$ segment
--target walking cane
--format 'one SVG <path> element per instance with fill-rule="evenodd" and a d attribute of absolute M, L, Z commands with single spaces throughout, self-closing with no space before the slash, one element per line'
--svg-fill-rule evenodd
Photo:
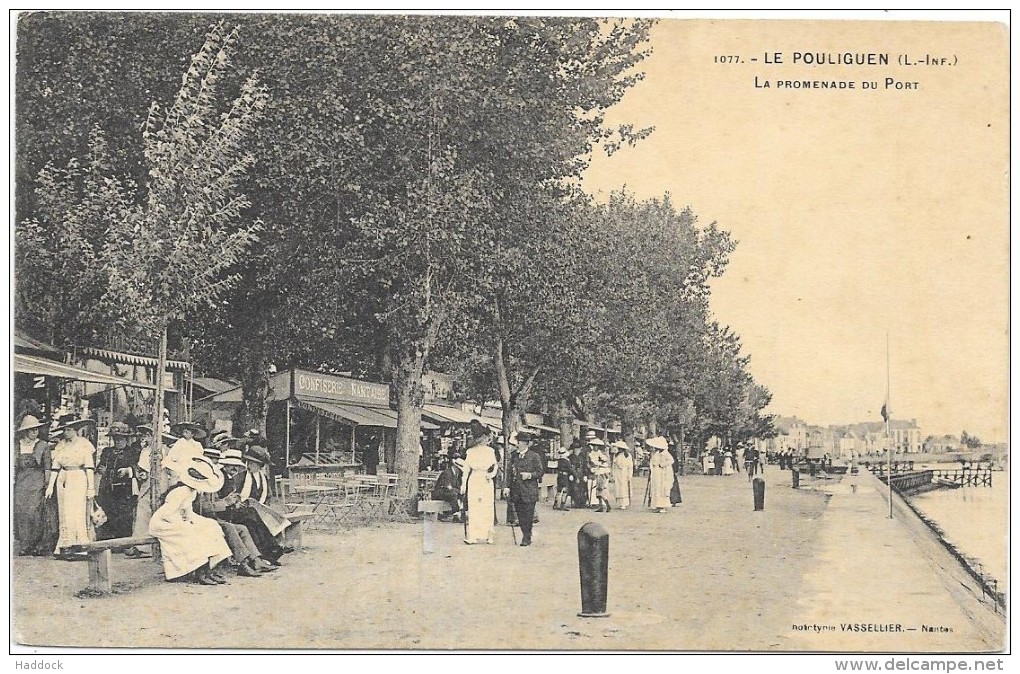
<path fill-rule="evenodd" d="M 508 520 L 509 525 L 511 529 L 512 535 L 513 544 L 516 546 L 517 545 L 516 528 L 512 520 Z M 495 515 L 495 503 L 494 501 L 494 517 Z"/>
<path fill-rule="evenodd" d="M 468 497 L 468 492 L 469 484 L 468 479 L 473 469 L 469 469 L 469 472 L 463 476 L 464 484 L 464 496 L 462 502 L 462 507 L 461 509 L 465 541 L 467 540 L 468 532 L 468 521 L 467 523 L 468 515 L 467 511 Z"/>

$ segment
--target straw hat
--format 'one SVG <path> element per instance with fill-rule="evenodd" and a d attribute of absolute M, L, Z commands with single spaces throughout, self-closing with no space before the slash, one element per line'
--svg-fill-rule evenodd
<path fill-rule="evenodd" d="M 626 442 L 622 440 L 618 440 L 612 443 L 611 447 L 618 449 L 624 449 L 629 450 L 630 446 Z"/>
<path fill-rule="evenodd" d="M 95 421 L 91 419 L 81 419 L 72 414 L 66 414 L 52 420 L 50 431 L 51 434 L 62 431 L 67 428 L 76 428 L 83 425 L 90 424 L 95 425 Z"/>
<path fill-rule="evenodd" d="M 21 433 L 25 431 L 42 428 L 45 424 L 34 416 L 32 415 L 26 414 L 22 419 L 16 433 Z"/>
<path fill-rule="evenodd" d="M 219 465 L 224 466 L 234 466 L 245 467 L 242 451 L 238 448 L 231 447 L 222 451 L 219 461 Z"/>
<path fill-rule="evenodd" d="M 601 439 L 596 437 L 593 439 L 588 440 L 588 444 L 595 446 L 605 446 L 605 442 Z"/>
<path fill-rule="evenodd" d="M 198 440 L 204 439 L 206 436 L 206 431 L 200 424 L 193 422 L 180 422 L 171 426 L 171 432 L 179 436 L 183 435 L 182 430 L 189 428 L 193 430 L 193 439 Z"/>
<path fill-rule="evenodd" d="M 659 436 L 655 436 L 657 437 L 650 438 L 645 441 L 647 445 L 655 449 L 662 450 L 668 449 L 668 442 L 665 437 Z"/>
<path fill-rule="evenodd" d="M 586 440 L 590 440 L 597 437 L 595 432 L 592 430 L 590 430 L 586 432 L 585 436 Z"/>
<path fill-rule="evenodd" d="M 231 437 L 229 433 L 225 430 L 221 430 L 214 433 L 209 436 L 209 444 L 218 446 Z"/>
<path fill-rule="evenodd" d="M 203 455 L 211 460 L 216 463 L 221 457 L 221 453 L 220 449 L 214 446 L 210 446 L 203 449 Z"/>
<path fill-rule="evenodd" d="M 219 491 L 224 483 L 224 476 L 221 470 L 207 458 L 203 456 L 194 456 L 182 465 L 178 475 L 179 481 L 201 493 L 213 493 Z"/>

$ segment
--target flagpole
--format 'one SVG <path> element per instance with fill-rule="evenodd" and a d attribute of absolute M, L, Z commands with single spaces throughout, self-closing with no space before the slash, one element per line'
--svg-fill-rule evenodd
<path fill-rule="evenodd" d="M 889 337 L 888 330 L 886 334 L 887 342 L 887 380 L 885 426 L 888 456 L 888 464 L 887 477 L 889 508 L 889 519 L 893 519 L 893 502 L 892 479 L 892 452 L 893 452 L 890 434 L 890 420 L 891 416 L 890 395 L 890 383 L 891 379 L 890 374 Z"/>

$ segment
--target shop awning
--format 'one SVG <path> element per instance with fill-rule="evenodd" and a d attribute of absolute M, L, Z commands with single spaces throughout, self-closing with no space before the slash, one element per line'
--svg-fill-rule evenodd
<path fill-rule="evenodd" d="M 107 374 L 94 372 L 78 367 L 28 355 L 15 353 L 14 358 L 14 368 L 15 372 L 104 384 L 115 386 L 127 386 L 154 390 L 156 385 Z"/>
<path fill-rule="evenodd" d="M 475 415 L 457 408 L 431 404 L 426 404 L 423 408 L 423 414 L 441 423 L 468 424 L 478 417 Z"/>
<path fill-rule="evenodd" d="M 155 368 L 158 366 L 158 359 L 151 357 L 124 353 L 108 350 L 89 347 L 78 347 L 77 352 L 82 355 L 123 364 L 138 365 L 146 367 Z M 166 360 L 166 369 L 171 370 L 187 371 L 190 367 L 190 364 L 182 361 Z"/>
<path fill-rule="evenodd" d="M 397 428 L 397 413 L 391 409 L 367 407 L 343 403 L 333 403 L 305 400 L 297 400 L 293 402 L 297 407 L 322 414 L 336 421 L 349 425 L 359 426 L 380 427 L 393 429 Z M 439 427 L 424 420 L 421 423 L 421 429 L 428 430 L 438 429 Z"/>
<path fill-rule="evenodd" d="M 231 382 L 210 377 L 196 377 L 190 379 L 193 385 L 209 391 L 213 394 L 221 393 L 236 388 L 236 384 Z"/>
<path fill-rule="evenodd" d="M 15 330 L 14 339 L 15 349 L 19 351 L 33 351 L 54 356 L 63 357 L 65 353 L 51 345 L 35 339 L 22 332 Z"/>
<path fill-rule="evenodd" d="M 498 432 L 502 431 L 502 421 L 497 418 L 481 416 L 455 408 L 440 405 L 426 404 L 423 408 L 423 416 L 426 416 L 440 424 L 459 424 L 466 425 L 476 420 L 494 430 Z"/>
<path fill-rule="evenodd" d="M 560 429 L 540 424 L 527 424 L 530 426 L 537 429 L 552 433 L 558 435 L 560 434 Z"/>

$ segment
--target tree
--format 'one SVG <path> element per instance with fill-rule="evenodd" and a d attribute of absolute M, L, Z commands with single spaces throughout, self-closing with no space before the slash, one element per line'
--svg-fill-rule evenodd
<path fill-rule="evenodd" d="M 164 110 L 153 101 L 141 133 L 148 170 L 145 199 L 135 217 L 109 233 L 107 246 L 123 264 L 110 270 L 110 291 L 135 310 L 137 319 L 161 337 L 153 427 L 161 428 L 162 383 L 166 356 L 167 328 L 172 320 L 184 321 L 200 306 L 213 306 L 238 279 L 230 273 L 250 244 L 257 239 L 258 222 L 244 223 L 250 202 L 237 188 L 255 160 L 244 145 L 266 105 L 266 94 L 253 74 L 244 81 L 235 98 L 224 104 L 220 97 L 221 80 L 231 67 L 231 55 L 238 36 L 237 27 L 228 32 L 221 22 L 210 30 L 202 47 L 192 58 L 174 102 Z M 159 475 L 160 451 L 153 451 L 152 475 Z M 161 434 L 155 433 L 155 444 L 159 447 Z"/>
<path fill-rule="evenodd" d="M 35 209 L 32 217 L 23 220 L 15 229 L 15 304 L 18 321 L 45 336 L 49 342 L 67 348 L 82 344 L 93 344 L 114 325 L 130 333 L 138 330 L 129 307 L 118 295 L 111 276 L 123 261 L 117 259 L 119 251 L 109 245 L 106 235 L 138 221 L 140 210 L 134 199 L 136 188 L 132 181 L 117 176 L 103 130 L 94 126 L 90 135 L 88 154 L 82 162 L 72 157 L 63 168 L 47 164 L 38 175 L 34 192 Z"/>

